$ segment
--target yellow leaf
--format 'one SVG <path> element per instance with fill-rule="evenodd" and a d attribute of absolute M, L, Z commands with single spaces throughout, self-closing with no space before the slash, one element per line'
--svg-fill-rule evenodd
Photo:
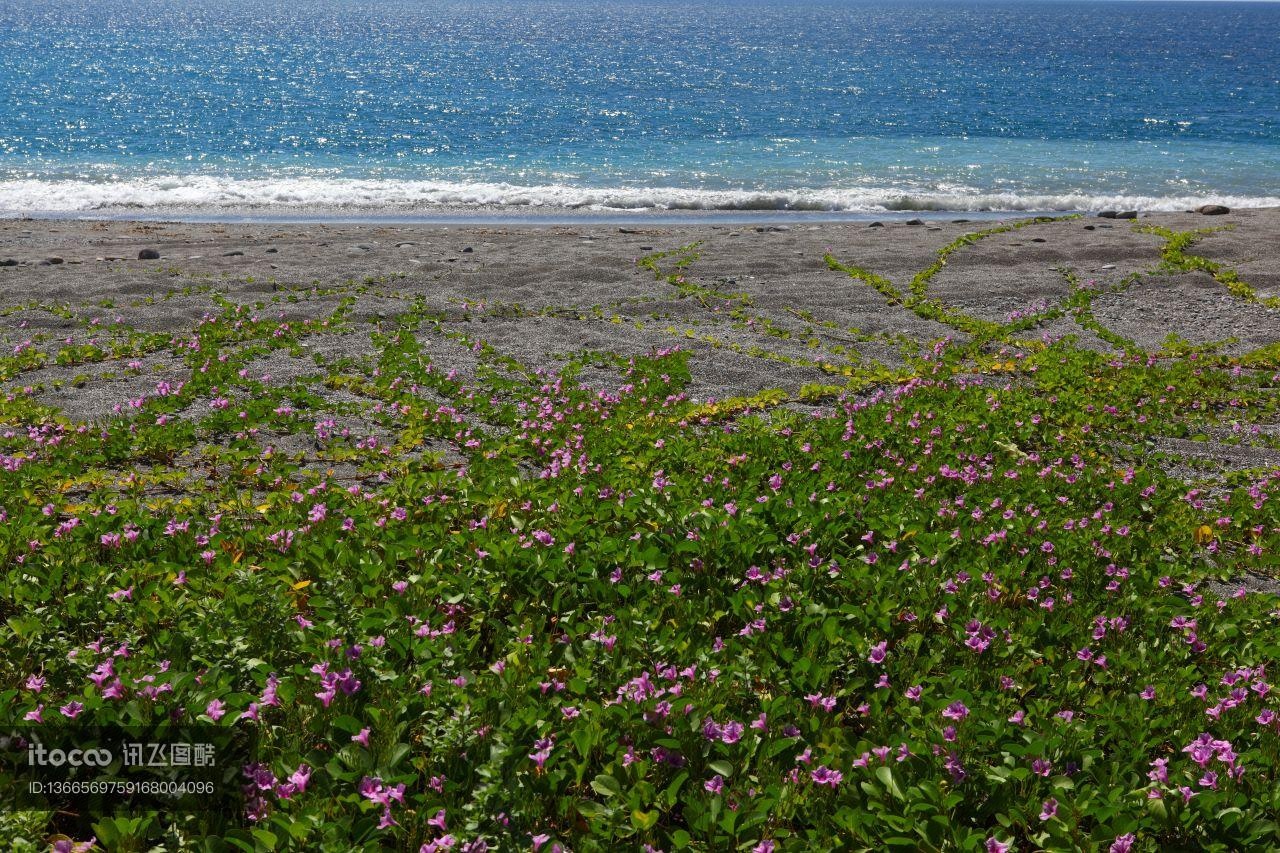
<path fill-rule="evenodd" d="M 311 585 L 312 581 L 308 579 L 304 579 L 297 582 L 293 584 L 291 588 L 296 591 L 303 589 Z"/>
<path fill-rule="evenodd" d="M 1194 540 L 1197 545 L 1204 545 L 1208 544 L 1214 540 L 1213 530 L 1209 525 L 1205 524 L 1196 528 L 1194 532 Z"/>

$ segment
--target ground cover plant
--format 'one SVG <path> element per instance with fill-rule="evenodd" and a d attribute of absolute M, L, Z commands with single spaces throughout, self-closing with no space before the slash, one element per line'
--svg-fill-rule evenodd
<path fill-rule="evenodd" d="M 1064 268 L 1069 297 L 999 323 L 972 317 L 929 296 L 929 283 L 951 254 L 1002 229 L 988 229 L 941 248 L 936 265 L 897 285 L 831 251 L 831 287 L 873 287 L 890 303 L 953 328 L 891 369 L 857 354 L 814 344 L 804 358 L 770 348 L 790 335 L 745 294 L 698 281 L 696 246 L 672 247 L 638 261 L 645 271 L 759 338 L 747 356 L 820 365 L 832 384 L 711 401 L 690 399 L 687 339 L 718 345 L 701 330 L 671 328 L 670 345 L 641 356 L 571 351 L 555 370 L 522 363 L 385 282 L 284 291 L 275 304 L 241 305 L 210 289 L 210 314 L 181 336 L 139 332 L 104 307 L 72 341 L 34 333 L 0 361 L 9 390 L 0 405 L 0 550 L 4 640 L 0 686 L 8 722 L 187 720 L 254 731 L 259 753 L 241 772 L 241 814 L 19 812 L 0 821 L 12 849 L 64 849 L 563 850 L 1080 849 L 1273 849 L 1280 844 L 1280 718 L 1270 677 L 1280 648 L 1277 598 L 1268 590 L 1280 531 L 1280 470 L 1266 465 L 1195 473 L 1164 463 L 1170 437 L 1248 447 L 1265 463 L 1275 446 L 1280 350 L 1232 354 L 1171 339 L 1156 352 L 1107 331 L 1090 308 L 1103 289 Z M 35 374 L 50 365 L 111 372 L 134 390 L 103 415 L 78 423 L 49 405 Z M 1149 271 L 1119 283 L 1196 266 L 1190 238 L 1168 231 Z M 1036 336 L 1041 325 L 1065 317 L 1111 346 L 1103 351 Z M 368 325 L 351 320 L 353 305 L 374 292 L 399 307 Z M 280 320 L 281 305 L 330 298 L 340 301 L 309 321 Z M 1257 300 L 1222 264 L 1211 273 L 1240 298 Z M 435 363 L 441 346 L 467 357 L 465 371 Z M 368 346 L 352 355 L 332 341 L 363 335 Z M 485 305 L 467 311 L 523 316 L 520 306 Z M 153 358 L 182 374 L 173 380 L 148 373 Z M 800 312 L 811 331 L 837 325 Z"/>

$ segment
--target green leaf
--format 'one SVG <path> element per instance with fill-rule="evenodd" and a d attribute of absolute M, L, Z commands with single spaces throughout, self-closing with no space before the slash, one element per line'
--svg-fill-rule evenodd
<path fill-rule="evenodd" d="M 895 799 L 903 800 L 903 794 L 895 778 L 891 768 L 887 766 L 881 766 L 876 769 L 875 774 L 877 778 L 886 788 Z"/>
<path fill-rule="evenodd" d="M 276 848 L 278 841 L 277 836 L 266 829 L 257 828 L 252 830 L 252 834 L 256 841 L 267 849 L 272 851 Z"/>
<path fill-rule="evenodd" d="M 595 777 L 590 784 L 592 789 L 597 793 L 607 798 L 621 796 L 621 788 L 618 782 L 613 776 L 605 774 L 600 774 Z"/>
<path fill-rule="evenodd" d="M 730 762 L 723 760 L 709 762 L 708 767 L 711 772 L 719 775 L 727 779 L 733 776 L 733 766 Z"/>

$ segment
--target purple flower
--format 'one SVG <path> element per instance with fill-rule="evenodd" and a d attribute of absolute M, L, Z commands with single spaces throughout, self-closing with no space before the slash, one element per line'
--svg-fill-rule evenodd
<path fill-rule="evenodd" d="M 873 646 L 868 657 L 868 662 L 879 665 L 884 662 L 887 656 L 887 642 L 882 642 Z"/>
<path fill-rule="evenodd" d="M 1109 853 L 1129 853 L 1136 838 L 1134 834 L 1125 834 L 1117 837 L 1109 847 Z"/>
<path fill-rule="evenodd" d="M 840 771 L 833 770 L 823 765 L 811 771 L 810 775 L 812 780 L 815 784 L 828 786 L 834 788 L 838 786 L 844 778 Z"/>
<path fill-rule="evenodd" d="M 311 775 L 311 768 L 304 763 L 300 765 L 289 778 L 289 781 L 294 787 L 295 792 L 302 793 L 307 789 Z"/>

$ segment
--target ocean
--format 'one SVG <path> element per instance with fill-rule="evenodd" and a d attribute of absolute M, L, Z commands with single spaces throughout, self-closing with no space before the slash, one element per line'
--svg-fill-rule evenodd
<path fill-rule="evenodd" d="M 1236 207 L 1280 205 L 1280 4 L 1220 2 L 1079 2 L 975 0 L 601 0 L 577 3 L 512 0 L 9 0 L 0 7 L 0 212 L 6 215 L 415 216 L 476 212 L 802 211 L 831 216 L 927 211 L 1179 210 L 1209 201 Z"/>

